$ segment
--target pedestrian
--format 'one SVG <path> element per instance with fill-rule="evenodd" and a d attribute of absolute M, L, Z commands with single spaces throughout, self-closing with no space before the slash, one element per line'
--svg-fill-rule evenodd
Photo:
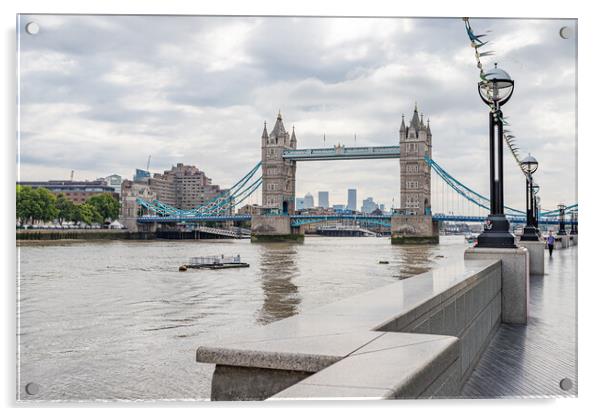
<path fill-rule="evenodd" d="M 555 238 L 550 232 L 547 237 L 546 241 L 549 252 L 550 258 L 552 255 L 553 250 L 554 248 Z"/>

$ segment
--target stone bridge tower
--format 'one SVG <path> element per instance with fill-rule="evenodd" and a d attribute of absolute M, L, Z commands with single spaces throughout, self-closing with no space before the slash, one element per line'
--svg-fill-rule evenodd
<path fill-rule="evenodd" d="M 282 116 L 279 112 L 274 126 L 270 134 L 267 133 L 267 127 L 264 122 L 264 128 L 262 136 L 262 173 L 263 177 L 262 190 L 262 205 L 264 208 L 277 210 L 280 214 L 285 214 L 293 213 L 295 209 L 295 180 L 296 162 L 282 159 L 283 150 L 296 149 L 297 145 L 294 127 L 291 137 L 286 130 L 282 120 Z"/>
<path fill-rule="evenodd" d="M 437 224 L 433 224 L 431 210 L 431 169 L 424 157 L 432 158 L 432 137 L 429 120 L 425 125 L 423 115 L 419 116 L 416 104 L 409 126 L 406 126 L 403 115 L 399 134 L 400 156 L 400 210 L 392 218 L 392 243 L 438 243 L 438 235 Z"/>

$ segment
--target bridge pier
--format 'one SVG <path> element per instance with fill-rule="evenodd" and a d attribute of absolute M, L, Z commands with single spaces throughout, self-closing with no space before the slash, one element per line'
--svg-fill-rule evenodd
<path fill-rule="evenodd" d="M 393 214 L 391 218 L 391 244 L 439 244 L 439 239 L 438 222 L 434 221 L 430 215 L 409 215 Z"/>
<path fill-rule="evenodd" d="M 304 239 L 304 235 L 301 229 L 291 227 L 291 223 L 290 216 L 286 215 L 253 215 L 251 221 L 251 242 L 272 242 L 293 241 L 302 242 Z"/>

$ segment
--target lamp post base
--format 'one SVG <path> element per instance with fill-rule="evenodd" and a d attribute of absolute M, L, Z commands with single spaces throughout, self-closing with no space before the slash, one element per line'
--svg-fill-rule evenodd
<path fill-rule="evenodd" d="M 485 224 L 485 229 L 478 237 L 476 247 L 481 248 L 517 248 L 514 235 L 509 231 L 510 225 L 504 214 L 499 215 L 489 215 Z"/>
<path fill-rule="evenodd" d="M 520 239 L 520 241 L 539 241 L 539 234 L 537 229 L 533 226 L 527 226 L 523 229 L 523 233 Z"/>

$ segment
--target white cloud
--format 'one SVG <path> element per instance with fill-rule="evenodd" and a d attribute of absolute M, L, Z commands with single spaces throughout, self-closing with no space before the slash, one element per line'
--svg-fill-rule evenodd
<path fill-rule="evenodd" d="M 487 111 L 476 93 L 478 71 L 460 19 L 395 19 L 257 18 L 125 16 L 33 16 L 43 27 L 38 36 L 21 37 L 22 179 L 44 179 L 66 177 L 72 168 L 91 179 L 115 172 L 128 177 L 153 154 L 152 170 L 160 171 L 178 162 L 196 164 L 223 187 L 233 183 L 259 160 L 259 144 L 264 119 L 271 129 L 278 109 L 282 110 L 288 131 L 295 124 L 300 147 L 322 147 L 325 132 L 328 146 L 341 143 L 364 145 L 397 144 L 401 112 L 409 117 L 415 101 L 431 120 L 435 157 L 448 171 L 475 189 L 487 194 Z M 472 25 L 480 33 L 487 29 L 497 56 L 486 61 L 487 66 L 496 60 L 516 79 L 517 91 L 505 110 L 523 153 L 532 152 L 541 162 L 539 183 L 545 206 L 554 206 L 558 200 L 572 201 L 575 178 L 575 44 L 558 38 L 558 20 L 477 20 Z M 332 202 L 344 203 L 348 186 L 358 188 L 360 200 L 368 196 L 389 204 L 392 198 L 399 199 L 399 178 L 397 161 L 361 161 L 339 163 L 300 163 L 298 167 L 297 194 L 330 189 Z M 506 201 L 521 208 L 524 203 L 524 181 L 511 158 L 507 158 Z"/>

